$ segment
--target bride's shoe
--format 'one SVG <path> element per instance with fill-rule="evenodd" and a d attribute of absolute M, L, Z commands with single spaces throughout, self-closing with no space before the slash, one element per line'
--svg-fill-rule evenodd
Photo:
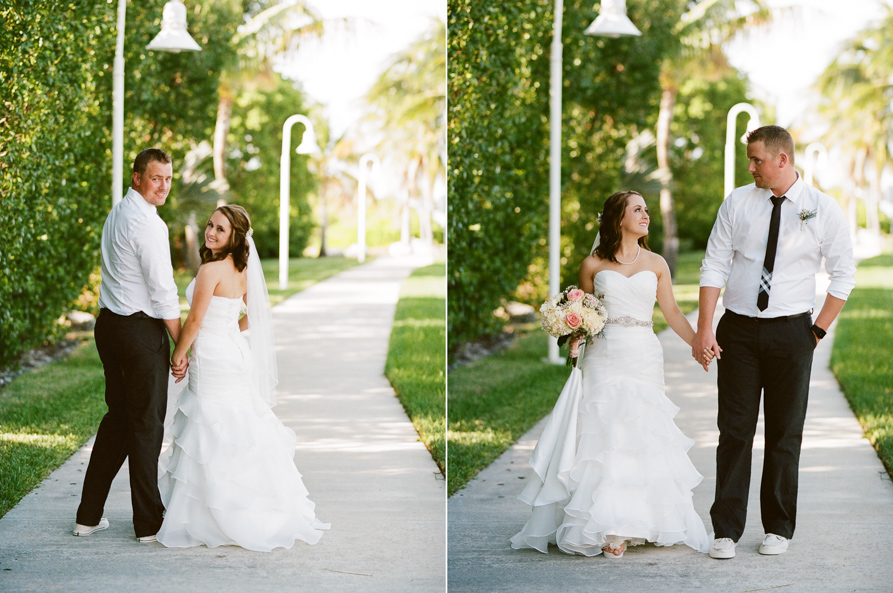
<path fill-rule="evenodd" d="M 603 548 L 603 554 L 605 558 L 614 559 L 618 559 L 622 557 L 626 550 L 627 546 L 626 540 L 613 541 L 608 541 Z"/>

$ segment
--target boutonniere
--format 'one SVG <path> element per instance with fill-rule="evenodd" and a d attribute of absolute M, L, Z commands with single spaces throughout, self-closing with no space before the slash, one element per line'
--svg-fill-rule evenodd
<path fill-rule="evenodd" d="M 801 223 L 801 231 L 803 230 L 805 225 L 808 224 L 808 220 L 815 218 L 817 214 L 817 210 L 811 211 L 804 209 L 799 212 L 799 219 Z"/>

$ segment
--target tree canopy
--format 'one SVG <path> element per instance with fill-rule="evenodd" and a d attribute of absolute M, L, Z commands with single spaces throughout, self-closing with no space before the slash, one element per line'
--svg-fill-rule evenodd
<path fill-rule="evenodd" d="M 448 131 L 449 151 L 449 333 L 452 346 L 495 330 L 498 321 L 491 313 L 525 279 L 540 293 L 547 253 L 549 59 L 554 3 L 544 0 L 520 0 L 495 6 L 466 0 L 449 1 Z M 659 75 L 661 60 L 679 44 L 672 31 L 686 3 L 681 0 L 641 0 L 628 2 L 628 15 L 642 32 L 642 37 L 619 39 L 585 37 L 583 30 L 597 15 L 591 3 L 575 0 L 565 3 L 563 23 L 562 218 L 562 277 L 575 279 L 577 267 L 591 245 L 595 232 L 596 216 L 604 201 L 623 181 L 627 144 L 640 130 L 653 127 L 660 95 Z"/>

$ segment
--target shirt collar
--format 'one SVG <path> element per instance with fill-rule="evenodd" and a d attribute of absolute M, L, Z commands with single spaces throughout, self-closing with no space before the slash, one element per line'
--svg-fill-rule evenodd
<path fill-rule="evenodd" d="M 131 187 L 128 190 L 124 197 L 125 200 L 129 199 L 141 210 L 145 212 L 154 214 L 157 213 L 157 208 L 153 205 L 147 202 L 142 195 Z"/>
<path fill-rule="evenodd" d="M 797 179 L 787 191 L 784 196 L 793 203 L 796 204 L 799 200 L 806 186 L 806 185 L 799 173 L 795 171 L 797 175 Z M 765 190 L 765 198 L 767 201 L 775 196 L 774 194 L 769 188 Z"/>

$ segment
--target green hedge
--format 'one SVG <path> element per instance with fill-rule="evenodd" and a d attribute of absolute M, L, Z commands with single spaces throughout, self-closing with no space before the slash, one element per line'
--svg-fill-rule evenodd
<path fill-rule="evenodd" d="M 79 293 L 98 260 L 97 245 L 109 198 L 109 133 L 111 98 L 108 40 L 114 38 L 114 25 L 108 5 L 89 2 L 19 1 L 0 7 L 0 94 L 0 245 L 0 369 L 14 362 L 23 350 L 52 337 L 57 331 L 56 319 Z"/>
<path fill-rule="evenodd" d="M 0 369 L 15 363 L 22 351 L 54 338 L 61 328 L 56 321 L 90 282 L 90 275 L 99 265 L 98 242 L 111 199 L 111 92 L 117 9 L 115 2 L 16 0 L 0 7 L 0 248 Z M 177 182 L 185 154 L 200 141 L 212 137 L 216 117 L 217 93 L 221 72 L 238 62 L 231 39 L 244 14 L 239 0 L 190 0 L 189 29 L 203 48 L 201 52 L 170 53 L 149 51 L 144 48 L 159 30 L 164 0 L 148 0 L 128 4 L 125 43 L 125 130 L 121 194 L 129 184 L 131 160 L 145 147 L 160 146 L 172 154 L 176 181 L 171 203 L 158 211 L 165 220 L 175 220 Z"/>
<path fill-rule="evenodd" d="M 451 347 L 496 330 L 492 311 L 526 279 L 534 291 L 542 291 L 548 247 L 548 116 L 549 66 L 553 3 L 549 0 L 519 0 L 492 5 L 472 0 L 449 0 L 448 131 L 449 147 L 449 337 Z M 658 111 L 660 59 L 678 46 L 670 31 L 686 3 L 681 0 L 630 0 L 627 13 L 643 33 L 642 37 L 619 39 L 584 36 L 583 31 L 597 15 L 598 6 L 582 0 L 566 1 L 563 23 L 562 261 L 565 283 L 571 281 L 595 234 L 595 217 L 605 199 L 627 180 L 624 176 L 625 147 L 636 131 L 652 127 Z M 656 211 L 657 194 L 646 195 Z"/>

